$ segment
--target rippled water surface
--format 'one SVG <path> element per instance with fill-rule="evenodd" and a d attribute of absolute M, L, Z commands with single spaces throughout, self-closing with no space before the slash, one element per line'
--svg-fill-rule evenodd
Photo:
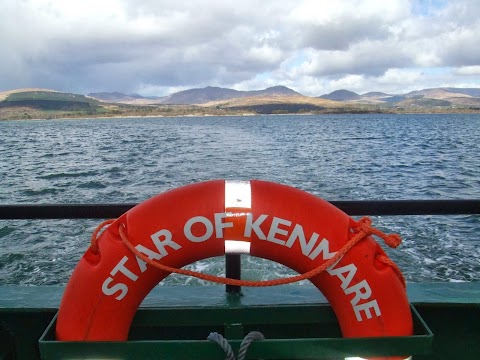
<path fill-rule="evenodd" d="M 480 199 L 480 117 L 476 115 L 326 115 L 320 116 L 208 117 L 23 121 L 0 121 L 0 204 L 30 203 L 107 203 L 140 202 L 160 192 L 193 182 L 218 178 L 235 179 L 262 179 L 294 186 L 329 200 L 398 199 Z M 405 216 L 400 217 L 374 217 L 374 223 L 383 230 L 400 233 L 405 241 L 399 249 L 388 252 L 404 271 L 408 281 L 478 281 L 480 273 L 480 216 Z M 90 235 L 99 220 L 28 220 L 0 221 L 0 284 L 65 284 L 81 254 L 87 249 Z M 292 273 L 282 266 L 254 258 L 243 259 L 244 277 L 265 279 Z M 223 259 L 216 258 L 195 263 L 189 267 L 224 275 Z M 170 276 L 163 283 L 196 284 L 200 282 L 179 276 Z"/>

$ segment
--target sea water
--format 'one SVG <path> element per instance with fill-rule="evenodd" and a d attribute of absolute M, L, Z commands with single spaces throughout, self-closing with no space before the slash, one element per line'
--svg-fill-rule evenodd
<path fill-rule="evenodd" d="M 328 200 L 435 199 L 480 199 L 480 115 L 336 115 L 212 117 L 137 118 L 16 121 L 0 121 L 0 204 L 126 203 L 141 202 L 161 192 L 194 182 L 213 179 L 261 179 L 293 186 Z M 472 281 L 480 278 L 480 215 L 459 216 L 395 216 L 373 217 L 374 225 L 387 232 L 398 232 L 403 237 L 403 244 L 396 250 L 386 250 L 403 271 L 408 281 Z M 65 284 L 77 262 L 89 245 L 90 234 L 101 220 L 0 220 L 0 285 L 12 284 L 31 285 Z M 242 256 L 243 278 L 266 279 L 291 275 L 292 271 L 281 265 L 252 257 Z M 189 268 L 224 276 L 224 258 L 214 258 L 193 263 Z M 203 285 L 202 281 L 172 274 L 162 284 Z"/>

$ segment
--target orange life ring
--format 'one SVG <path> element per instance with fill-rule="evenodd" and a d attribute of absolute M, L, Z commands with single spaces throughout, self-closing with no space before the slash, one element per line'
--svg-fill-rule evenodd
<path fill-rule="evenodd" d="M 56 338 L 63 341 L 95 341 L 126 340 L 131 322 L 138 307 L 150 290 L 170 273 L 150 266 L 135 256 L 120 239 L 119 226 L 123 225 L 131 243 L 148 258 L 178 268 L 202 259 L 222 255 L 233 250 L 278 262 L 300 273 L 305 273 L 330 259 L 352 236 L 356 222 L 343 212 L 329 203 L 308 193 L 283 185 L 257 180 L 242 182 L 215 180 L 185 186 L 158 195 L 131 209 L 116 220 L 98 238 L 98 251 L 89 248 L 79 262 L 66 287 L 57 318 Z M 343 335 L 347 337 L 403 336 L 412 335 L 413 327 L 409 304 L 403 284 L 391 266 L 377 260 L 378 255 L 385 256 L 384 251 L 370 235 L 358 243 L 335 264 L 310 280 L 327 298 L 337 316 Z"/>

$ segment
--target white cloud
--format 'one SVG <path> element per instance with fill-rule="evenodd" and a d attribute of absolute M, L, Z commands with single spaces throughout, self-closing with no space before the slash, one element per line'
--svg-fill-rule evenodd
<path fill-rule="evenodd" d="M 477 66 L 464 66 L 457 68 L 454 72 L 454 74 L 458 75 L 477 76 L 477 75 L 480 76 L 480 65 L 475 65 Z"/>
<path fill-rule="evenodd" d="M 301 45 L 321 50 L 344 50 L 356 42 L 368 39 L 384 39 L 388 37 L 389 25 L 400 20 L 408 14 L 408 2 L 403 0 L 395 0 L 385 1 L 377 0 L 349 1 L 345 0 L 339 1 L 319 1 L 309 0 L 302 3 L 291 12 L 292 27 L 298 29 L 297 34 Z"/>
<path fill-rule="evenodd" d="M 398 44 L 377 40 L 373 41 L 367 40 L 356 44 L 352 46 L 346 51 L 316 51 L 311 53 L 311 61 L 303 67 L 306 74 L 320 76 L 324 75 L 347 74 L 382 74 L 388 69 L 392 67 L 410 66 L 414 60 L 408 55 L 408 49 L 397 46 Z"/>
<path fill-rule="evenodd" d="M 107 90 L 144 92 L 149 95 L 165 95 L 174 90 L 211 85 L 247 89 L 255 89 L 282 84 L 308 95 L 319 95 L 343 86 L 360 91 L 394 91 L 446 84 L 467 84 L 480 86 L 480 80 L 473 78 L 480 63 L 480 3 L 476 0 L 419 1 L 415 0 L 344 0 L 340 1 L 314 0 L 293 1 L 287 0 L 225 0 L 218 2 L 206 0 L 165 1 L 147 0 L 140 1 L 126 0 L 61 0 L 5 0 L 0 3 L 0 42 L 2 49 L 0 60 L 0 90 L 29 86 L 84 92 Z M 448 74 L 437 74 L 433 69 L 449 68 Z"/>

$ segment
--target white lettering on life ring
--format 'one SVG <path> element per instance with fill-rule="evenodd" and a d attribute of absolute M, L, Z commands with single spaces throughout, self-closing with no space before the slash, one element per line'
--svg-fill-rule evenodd
<path fill-rule="evenodd" d="M 324 237 L 319 241 L 320 235 L 313 232 L 308 239 L 301 224 L 294 224 L 289 220 L 277 217 L 273 217 L 266 235 L 260 227 L 270 215 L 261 214 L 254 220 L 252 213 L 246 213 L 245 228 L 243 232 L 245 237 L 251 237 L 253 232 L 261 241 L 268 241 L 291 249 L 297 241 L 303 255 L 314 261 L 320 254 L 323 260 L 331 259 L 337 252 L 330 252 L 330 241 Z M 372 298 L 372 289 L 365 278 L 352 285 L 357 269 L 356 265 L 352 263 L 336 268 L 341 259 L 340 259 L 326 270 L 329 275 L 337 277 L 340 281 L 340 286 L 346 296 L 353 295 L 350 302 L 356 318 L 360 322 L 366 319 L 370 319 L 374 316 L 381 317 L 381 311 L 376 299 Z M 215 213 L 213 222 L 205 216 L 195 216 L 186 221 L 183 229 L 185 238 L 189 241 L 197 243 L 207 241 L 215 234 L 215 238 L 223 238 L 223 230 L 234 226 L 233 222 L 223 221 L 232 214 L 222 213 Z M 111 276 L 106 279 L 102 286 L 103 293 L 109 296 L 117 294 L 116 299 L 121 301 L 128 292 L 128 285 L 120 282 L 113 283 L 117 274 L 121 274 L 134 283 L 147 268 L 143 260 L 136 258 L 140 274 L 136 274 L 133 269 L 127 268 L 126 264 L 129 258 L 125 255 L 110 272 Z M 150 259 L 157 260 L 169 255 L 166 246 L 176 251 L 182 247 L 172 239 L 172 232 L 167 229 L 161 229 L 150 236 L 158 253 L 140 244 L 135 247 Z M 194 226 L 204 231 L 199 235 L 195 235 L 192 230 Z"/>
<path fill-rule="evenodd" d="M 211 221 L 207 218 L 202 216 L 193 217 L 186 222 L 184 228 L 184 234 L 186 238 L 190 241 L 195 242 L 201 242 L 205 241 L 211 237 L 213 233 L 213 225 Z M 201 236 L 195 236 L 192 232 L 192 227 L 198 223 L 204 224 L 205 229 L 205 233 Z"/>

